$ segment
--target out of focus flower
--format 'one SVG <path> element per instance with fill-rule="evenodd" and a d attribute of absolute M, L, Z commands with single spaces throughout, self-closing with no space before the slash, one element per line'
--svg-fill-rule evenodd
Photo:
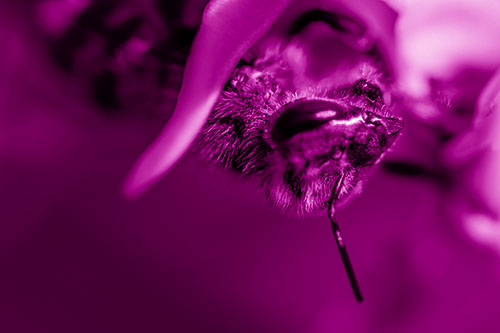
<path fill-rule="evenodd" d="M 453 216 L 463 222 L 466 230 L 474 239 L 492 246 L 500 253 L 500 163 L 500 108 L 498 102 L 500 94 L 500 72 L 494 75 L 500 65 L 500 2 L 492 0 L 469 1 L 463 0 L 411 1 L 391 1 L 401 10 L 397 26 L 397 44 L 401 77 L 400 81 L 405 90 L 418 101 L 414 111 L 424 122 L 439 123 L 441 127 L 453 128 L 452 139 L 443 144 L 441 162 L 457 181 L 454 198 L 460 198 L 450 203 Z"/>
<path fill-rule="evenodd" d="M 460 189 L 467 202 L 462 209 L 460 218 L 465 228 L 474 239 L 493 248 L 500 256 L 500 113 L 500 72 L 498 72 L 482 91 L 477 101 L 473 122 L 470 128 L 462 133 L 448 145 L 445 151 L 445 157 L 449 163 L 455 166 L 455 170 L 460 170 L 462 177 L 462 185 Z"/>
<path fill-rule="evenodd" d="M 431 0 L 415 1 L 393 1 L 399 9 L 399 16 L 396 33 L 399 64 L 401 72 L 401 82 L 410 94 L 421 97 L 431 93 L 431 80 L 451 81 L 464 70 L 493 71 L 500 65 L 500 20 L 500 2 L 493 0 L 439 0 L 435 1 Z"/>

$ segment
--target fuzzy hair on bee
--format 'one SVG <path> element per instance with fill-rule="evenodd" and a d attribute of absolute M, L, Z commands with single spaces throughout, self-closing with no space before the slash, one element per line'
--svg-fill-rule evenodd
<path fill-rule="evenodd" d="M 341 205 L 361 191 L 361 185 L 367 174 L 394 142 L 402 128 L 402 121 L 392 114 L 397 99 L 391 98 L 393 91 L 390 80 L 377 59 L 362 57 L 350 67 L 340 67 L 335 76 L 322 79 L 317 85 L 299 84 L 306 80 L 297 68 L 297 62 L 305 52 L 297 45 L 286 47 L 272 45 L 263 49 L 249 51 L 242 59 L 230 77 L 197 140 L 198 149 L 203 157 L 224 167 L 258 180 L 269 200 L 288 214 L 296 216 L 307 216 L 313 214 L 322 214 L 331 195 L 333 186 L 341 174 L 345 175 L 343 185 L 338 195 Z M 320 120 L 322 111 L 325 115 L 325 121 Z M 312 122 L 311 128 L 303 128 Z M 329 117 L 328 112 L 337 114 Z M 308 115 L 315 119 L 307 119 Z M 340 76 L 345 80 L 338 80 Z"/>

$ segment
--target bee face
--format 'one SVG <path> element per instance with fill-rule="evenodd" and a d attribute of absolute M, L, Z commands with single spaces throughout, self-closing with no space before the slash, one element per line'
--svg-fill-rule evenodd
<path fill-rule="evenodd" d="M 339 197 L 341 202 L 358 189 L 366 171 L 376 164 L 392 145 L 402 129 L 402 121 L 394 115 L 398 108 L 389 71 L 368 32 L 362 23 L 344 15 L 314 10 L 301 15 L 282 38 L 264 38 L 244 56 L 227 82 L 199 137 L 198 144 L 203 156 L 239 173 L 257 178 L 262 185 L 267 197 L 279 207 L 292 214 L 309 215 L 325 209 L 335 183 L 342 173 L 346 176 Z"/>

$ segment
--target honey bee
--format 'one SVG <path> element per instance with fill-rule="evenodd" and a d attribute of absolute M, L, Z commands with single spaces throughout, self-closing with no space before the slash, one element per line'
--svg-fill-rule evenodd
<path fill-rule="evenodd" d="M 402 106 L 400 94 L 396 87 L 387 42 L 367 8 L 378 2 L 367 0 L 355 5 L 342 1 L 280 1 L 253 14 L 257 19 L 252 25 L 260 35 L 249 48 L 244 38 L 255 33 L 236 26 L 238 18 L 220 12 L 222 7 L 241 6 L 251 11 L 256 10 L 250 0 L 228 3 L 221 7 L 218 1 L 210 1 L 186 66 L 183 85 L 177 99 L 176 110 L 160 138 L 148 149 L 134 169 L 125 186 L 125 191 L 132 196 L 139 194 L 169 169 L 196 136 L 194 147 L 205 158 L 260 183 L 267 198 L 287 214 L 300 217 L 328 213 L 345 268 L 357 299 L 362 298 L 335 215 L 335 209 L 360 193 L 362 184 L 371 170 L 394 144 L 404 126 L 399 112 Z M 160 22 L 165 13 L 147 10 L 138 15 L 133 9 L 120 16 L 124 22 L 114 23 L 112 12 L 119 8 L 119 2 L 111 1 L 106 3 L 93 2 L 76 21 L 86 29 L 69 29 L 65 35 L 55 39 L 53 54 L 60 66 L 69 71 L 87 67 L 87 57 L 73 59 L 73 54 L 86 49 L 84 41 L 102 33 L 106 41 L 99 63 L 104 65 L 91 71 L 97 102 L 107 109 L 118 109 L 124 104 L 118 95 L 124 81 L 138 81 L 125 74 L 146 64 L 151 64 L 154 79 L 145 82 L 150 91 L 163 90 L 173 48 L 186 52 L 186 45 L 168 37 L 168 33 L 152 34 L 151 22 Z M 274 22 L 259 22 L 257 18 L 275 12 L 279 6 L 288 3 L 287 14 Z M 217 75 L 221 90 L 210 78 L 211 71 Z M 231 41 L 218 40 L 214 32 L 218 32 Z M 232 34 L 237 30 L 243 39 L 233 38 Z M 175 29 L 172 25 L 164 24 L 163 29 Z M 236 66 L 227 65 L 238 57 Z M 379 7 L 373 9 L 380 16 Z"/>
<path fill-rule="evenodd" d="M 370 40 L 365 26 L 354 18 L 341 13 L 333 13 L 320 10 L 311 10 L 298 17 L 290 26 L 285 38 L 277 46 L 264 38 L 243 57 L 227 82 L 204 126 L 197 142 L 201 155 L 227 168 L 258 179 L 268 199 L 290 215 L 305 216 L 313 214 L 323 214 L 335 183 L 342 174 L 345 178 L 338 198 L 341 205 L 351 194 L 359 193 L 362 181 L 367 173 L 393 144 L 403 128 L 402 120 L 397 116 L 399 105 L 390 74 L 374 40 Z M 323 45 L 335 45 L 331 49 Z"/>
<path fill-rule="evenodd" d="M 301 14 L 286 28 L 283 39 L 264 38 L 251 48 L 240 61 L 227 81 L 198 137 L 197 146 L 202 156 L 240 174 L 258 179 L 268 199 L 288 214 L 296 216 L 320 215 L 327 211 L 339 252 L 356 299 L 361 302 L 363 297 L 347 252 L 346 245 L 335 216 L 337 205 L 341 205 L 361 191 L 361 185 L 367 174 L 379 162 L 401 133 L 403 122 L 399 116 L 402 104 L 383 54 L 364 23 L 344 13 L 312 9 Z"/>

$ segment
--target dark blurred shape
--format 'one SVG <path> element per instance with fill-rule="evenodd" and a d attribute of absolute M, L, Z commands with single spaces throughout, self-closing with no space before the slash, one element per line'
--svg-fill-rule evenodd
<path fill-rule="evenodd" d="M 93 1 L 81 11 L 62 34 L 48 37 L 51 57 L 59 68 L 69 74 L 79 76 L 88 81 L 90 90 L 101 110 L 122 110 L 130 106 L 141 105 L 153 109 L 162 109 L 161 104 L 166 102 L 161 98 L 163 90 L 173 90 L 166 98 L 175 97 L 180 84 L 180 77 L 178 67 L 183 67 L 197 28 L 184 25 L 182 21 L 185 1 L 155 1 L 156 6 L 144 11 L 137 10 L 137 7 L 149 5 L 127 1 L 105 0 L 107 1 Z M 142 43 L 144 49 L 138 50 L 131 44 Z M 144 89 L 149 90 L 151 94 L 144 94 Z M 126 86 L 125 90 L 121 91 L 119 86 Z"/>
<path fill-rule="evenodd" d="M 118 108 L 120 104 L 117 96 L 116 91 L 117 79 L 116 74 L 109 70 L 105 70 L 97 75 L 92 84 L 96 101 L 102 106 L 107 109 L 111 109 Z"/>
<path fill-rule="evenodd" d="M 105 18 L 111 13 L 116 6 L 116 4 L 110 1 L 95 1 L 77 17 L 69 29 L 60 37 L 55 40 L 51 46 L 51 52 L 56 64 L 60 66 L 63 70 L 70 72 L 75 70 L 74 65 L 74 60 L 75 54 L 89 39 L 89 32 L 100 33 L 104 33 L 106 29 L 104 22 Z"/>

